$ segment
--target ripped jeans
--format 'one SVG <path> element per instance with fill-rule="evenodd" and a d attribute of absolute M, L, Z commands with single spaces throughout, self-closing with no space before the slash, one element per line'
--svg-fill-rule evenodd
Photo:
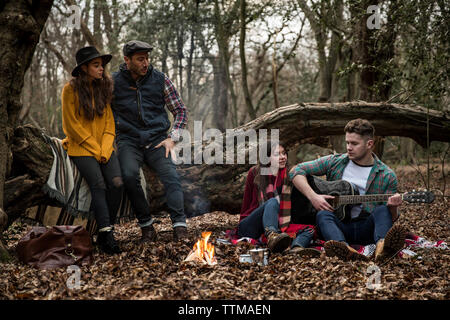
<path fill-rule="evenodd" d="M 96 221 L 99 229 L 114 225 L 122 197 L 123 185 L 118 157 L 114 151 L 107 163 L 99 163 L 94 157 L 88 156 L 69 156 L 74 163 L 82 176 L 86 181 L 90 189 L 92 201 L 91 208 L 94 212 Z"/>

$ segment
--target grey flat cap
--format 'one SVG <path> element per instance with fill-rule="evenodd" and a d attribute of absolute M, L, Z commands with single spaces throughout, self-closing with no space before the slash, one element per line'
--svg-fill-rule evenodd
<path fill-rule="evenodd" d="M 147 43 L 142 41 L 136 40 L 131 40 L 125 44 L 123 48 L 123 52 L 124 56 L 129 56 L 137 52 L 148 52 L 154 49 Z"/>

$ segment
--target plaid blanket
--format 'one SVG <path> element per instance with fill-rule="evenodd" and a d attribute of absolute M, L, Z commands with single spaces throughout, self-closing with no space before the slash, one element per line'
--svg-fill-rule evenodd
<path fill-rule="evenodd" d="M 51 198 L 55 199 L 60 203 L 63 208 L 59 214 L 56 224 L 61 225 L 72 225 L 77 218 L 87 219 L 86 228 L 91 234 L 95 234 L 97 228 L 94 213 L 91 209 L 91 196 L 89 188 L 86 181 L 81 176 L 78 170 L 64 149 L 61 140 L 55 137 L 51 137 L 44 135 L 44 138 L 51 147 L 54 158 L 52 166 L 47 182 L 43 187 L 44 192 Z M 120 221 L 121 217 L 131 219 L 134 217 L 130 202 L 124 191 L 118 212 L 116 221 Z M 141 182 L 144 192 L 147 197 L 146 188 L 146 181 L 141 167 Z M 45 210 L 36 216 L 34 219 L 42 223 L 45 218 Z"/>
<path fill-rule="evenodd" d="M 405 241 L 405 248 L 399 252 L 397 256 L 403 258 L 416 258 L 420 259 L 419 255 L 410 249 L 418 248 L 429 249 L 433 248 L 440 249 L 450 249 L 445 241 L 441 240 L 433 242 L 412 233 L 408 231 Z M 263 235 L 258 239 L 254 239 L 246 237 L 240 238 L 237 233 L 237 229 L 227 230 L 223 233 L 224 239 L 218 239 L 218 242 L 223 243 L 236 245 L 242 241 L 248 242 L 256 246 L 264 246 L 267 244 L 267 240 Z M 314 234 L 309 247 L 323 251 L 325 242 L 317 237 L 317 232 L 313 225 L 291 224 L 285 232 L 288 233 L 291 238 L 295 238 L 297 231 L 309 227 L 314 229 Z M 351 244 L 352 247 L 360 253 L 368 257 L 372 257 L 375 254 L 376 244 L 365 245 Z"/>

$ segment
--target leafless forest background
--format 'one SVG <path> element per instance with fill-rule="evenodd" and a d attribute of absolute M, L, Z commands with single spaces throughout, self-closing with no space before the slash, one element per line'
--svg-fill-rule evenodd
<path fill-rule="evenodd" d="M 93 45 L 114 56 L 108 71 L 114 72 L 123 61 L 121 50 L 124 43 L 132 39 L 147 41 L 154 46 L 150 61 L 173 80 L 189 110 L 189 129 L 193 128 L 193 121 L 201 119 L 204 128 L 234 128 L 278 107 L 303 102 L 385 101 L 417 105 L 445 112 L 449 112 L 449 35 L 449 9 L 447 1 L 356 1 L 336 0 L 314 1 L 289 0 L 237 1 L 224 0 L 204 1 L 200 0 L 140 1 L 93 0 L 81 1 L 55 0 L 43 30 L 30 67 L 26 74 L 21 98 L 23 105 L 18 121 L 44 128 L 49 135 L 62 137 L 60 95 L 62 86 L 70 79 L 70 72 L 75 64 L 74 52 L 85 45 Z M 416 166 L 424 161 L 427 152 L 409 138 L 387 137 L 379 151 L 385 159 L 399 164 Z M 345 151 L 342 137 L 333 137 L 326 151 L 306 144 L 292 151 L 290 159 L 293 163 L 311 158 L 333 149 L 339 152 Z M 380 29 L 367 29 L 368 15 L 366 11 L 370 4 L 377 4 L 380 9 Z M 432 159 L 445 159 L 449 152 L 448 143 L 433 143 L 430 150 Z M 74 4 L 81 10 L 80 28 L 74 27 Z"/>

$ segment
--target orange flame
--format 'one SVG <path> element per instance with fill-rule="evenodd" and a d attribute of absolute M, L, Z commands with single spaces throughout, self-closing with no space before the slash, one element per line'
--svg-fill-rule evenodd
<path fill-rule="evenodd" d="M 212 233 L 213 232 L 202 232 L 202 239 L 199 239 L 193 248 L 191 252 L 185 260 L 186 261 L 191 261 L 196 260 L 209 265 L 213 265 L 217 263 L 214 253 L 214 246 L 210 243 L 208 241 Z"/>

